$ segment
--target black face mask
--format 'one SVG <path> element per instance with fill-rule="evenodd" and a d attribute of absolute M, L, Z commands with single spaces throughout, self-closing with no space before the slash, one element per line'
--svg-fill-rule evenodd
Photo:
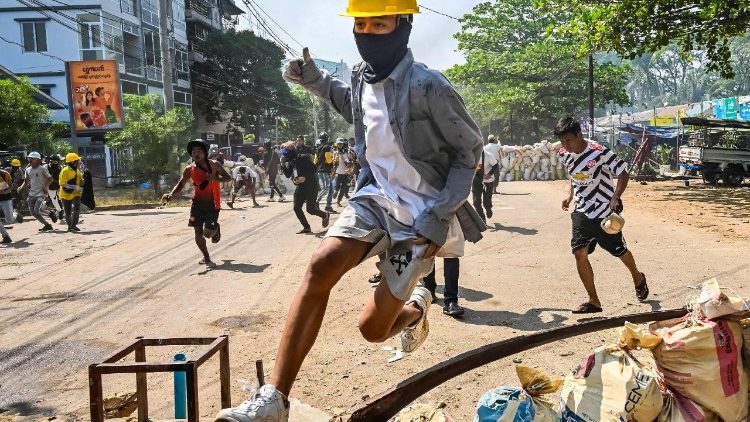
<path fill-rule="evenodd" d="M 354 33 L 355 39 L 360 55 L 367 64 L 364 75 L 364 78 L 367 83 L 373 84 L 381 81 L 387 78 L 408 52 L 408 44 L 412 26 L 407 20 L 400 20 L 398 26 L 392 33 L 386 34 L 372 34 Z"/>

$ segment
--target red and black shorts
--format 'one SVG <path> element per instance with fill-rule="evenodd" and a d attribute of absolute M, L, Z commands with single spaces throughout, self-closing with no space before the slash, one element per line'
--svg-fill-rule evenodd
<path fill-rule="evenodd" d="M 612 235 L 605 232 L 601 226 L 602 219 L 590 219 L 584 213 L 575 211 L 571 214 L 572 224 L 572 231 L 571 248 L 573 253 L 583 248 L 588 248 L 588 254 L 593 253 L 598 245 L 615 257 L 622 257 L 628 250 L 627 245 L 623 236 L 622 232 Z"/>
<path fill-rule="evenodd" d="M 217 230 L 218 228 L 219 209 L 215 209 L 193 205 L 191 208 L 189 223 L 189 227 L 197 227 L 208 230 Z"/>

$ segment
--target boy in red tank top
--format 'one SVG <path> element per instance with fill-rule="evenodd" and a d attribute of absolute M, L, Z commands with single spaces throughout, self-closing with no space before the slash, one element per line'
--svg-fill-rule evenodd
<path fill-rule="evenodd" d="M 168 202 L 185 187 L 188 181 L 192 180 L 195 189 L 193 194 L 189 226 L 194 228 L 196 243 L 204 257 L 198 264 L 210 266 L 216 266 L 211 260 L 207 249 L 206 238 L 211 238 L 212 243 L 218 243 L 221 237 L 220 227 L 218 220 L 221 204 L 220 194 L 222 182 L 232 179 L 220 164 L 215 161 L 208 159 L 208 148 L 204 141 L 199 139 L 188 142 L 187 149 L 194 161 L 184 169 L 181 179 L 169 194 L 163 195 L 162 200 Z"/>

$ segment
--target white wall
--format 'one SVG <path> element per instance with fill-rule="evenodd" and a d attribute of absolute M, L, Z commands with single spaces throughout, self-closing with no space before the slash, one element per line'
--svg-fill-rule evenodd
<path fill-rule="evenodd" d="M 64 64 L 61 60 L 36 52 L 24 52 L 23 47 L 0 40 L 0 63 L 11 71 L 17 74 L 52 72 L 64 72 Z M 77 32 L 53 20 L 47 20 L 46 25 L 47 47 L 46 54 L 58 57 L 63 60 L 79 60 L 79 37 Z M 6 12 L 1 9 L 12 7 L 25 7 L 14 0 L 0 0 L 0 34 L 10 41 L 23 44 L 22 36 L 21 23 L 14 19 L 48 18 L 41 13 L 32 11 Z M 31 81 L 35 84 L 55 84 L 51 89 L 51 96 L 64 104 L 68 104 L 66 83 L 64 74 L 59 76 L 30 76 Z M 69 110 L 54 110 L 52 116 L 53 120 L 69 121 Z M 69 26 L 76 27 L 74 23 L 55 13 L 48 11 L 44 12 Z M 60 11 L 73 17 L 73 11 Z"/>

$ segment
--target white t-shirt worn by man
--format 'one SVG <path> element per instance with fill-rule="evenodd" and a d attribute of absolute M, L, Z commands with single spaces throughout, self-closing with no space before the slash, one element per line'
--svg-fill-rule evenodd
<path fill-rule="evenodd" d="M 386 103 L 383 82 L 374 84 L 365 84 L 362 95 L 363 121 L 365 128 L 366 158 L 378 186 L 368 185 L 359 190 L 353 197 L 370 197 L 386 210 L 397 220 L 406 226 L 413 226 L 416 218 L 426 209 L 432 206 L 440 194 L 439 190 L 427 183 L 405 157 L 398 142 L 391 126 Z M 448 232 L 448 239 L 439 256 L 463 256 L 464 237 L 458 221 L 455 217 Z"/>
<path fill-rule="evenodd" d="M 347 152 L 339 152 L 339 156 L 338 165 L 336 172 L 337 175 L 346 175 L 347 173 L 347 166 L 350 162 L 349 153 Z"/>
<path fill-rule="evenodd" d="M 498 160 L 491 154 L 486 151 L 483 151 L 484 166 L 483 171 L 484 172 L 483 183 L 494 183 L 495 177 L 491 170 L 494 166 L 498 164 Z"/>
<path fill-rule="evenodd" d="M 500 151 L 502 147 L 499 143 L 489 143 L 484 147 L 484 151 L 487 153 L 492 155 L 498 163 L 501 159 L 501 155 Z"/>
<path fill-rule="evenodd" d="M 240 182 L 247 180 L 253 179 L 258 180 L 258 174 L 252 169 L 248 166 L 240 166 L 232 169 L 232 176 L 235 181 Z M 244 167 L 246 170 L 245 174 L 240 173 L 240 169 Z"/>
<path fill-rule="evenodd" d="M 46 167 L 40 165 L 40 166 L 34 168 L 30 166 L 26 169 L 26 178 L 30 183 L 30 189 L 28 195 L 31 196 L 38 197 L 45 196 L 43 189 L 46 185 L 48 180 L 52 178 Z"/>

